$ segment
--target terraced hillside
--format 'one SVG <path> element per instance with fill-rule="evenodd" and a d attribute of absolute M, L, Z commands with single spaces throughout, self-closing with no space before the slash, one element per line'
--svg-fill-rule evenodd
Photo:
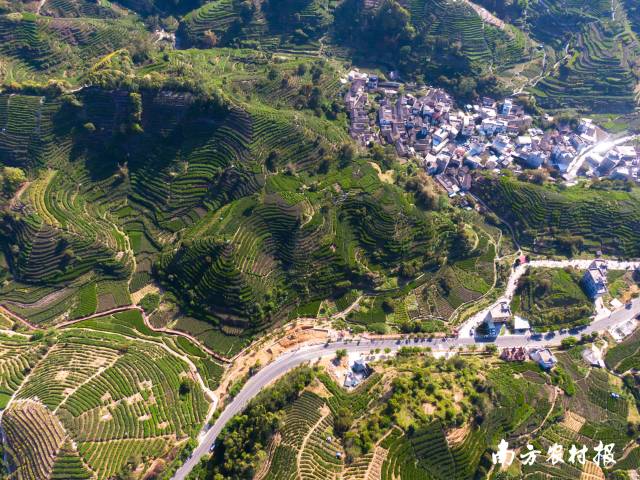
<path fill-rule="evenodd" d="M 406 351 L 396 359 L 385 361 L 383 377 L 376 373 L 350 394 L 345 393 L 327 374 L 304 371 L 294 373 L 251 402 L 247 415 L 233 419 L 221 435 L 206 471 L 195 471 L 195 478 L 205 478 L 206 474 L 242 475 L 246 470 L 258 472 L 258 478 L 268 478 L 423 479 L 462 479 L 485 478 L 493 467 L 492 456 L 502 438 L 517 452 L 508 474 L 516 478 L 542 471 L 552 478 L 580 479 L 582 472 L 599 471 L 595 466 L 565 463 L 553 465 L 540 455 L 533 466 L 524 465 L 519 457 L 529 442 L 544 453 L 553 442 L 561 444 L 567 452 L 571 444 L 578 441 L 592 451 L 600 439 L 617 444 L 615 458 L 619 462 L 599 478 L 613 478 L 635 468 L 634 462 L 638 454 L 634 432 L 626 433 L 625 422 L 637 414 L 631 395 L 624 391 L 615 377 L 603 370 L 585 367 L 581 358 L 583 345 L 558 355 L 560 365 L 549 375 L 532 363 L 504 363 L 488 357 L 482 360 L 482 376 L 477 378 L 474 362 L 456 356 L 446 362 Z M 279 412 L 280 426 L 256 419 L 265 408 Z M 238 461 L 245 448 L 251 449 L 252 461 Z M 618 400 L 612 399 L 611 391 L 621 395 Z M 446 383 L 450 375 L 456 378 L 452 384 Z"/>
<path fill-rule="evenodd" d="M 629 192 L 605 192 L 592 188 L 580 186 L 562 190 L 525 183 L 506 176 L 480 178 L 474 187 L 474 192 L 502 217 L 511 223 L 518 233 L 519 241 L 535 251 L 544 252 L 556 251 L 569 254 L 585 251 L 593 252 L 599 250 L 609 254 L 635 257 L 640 254 L 638 192 L 636 188 Z"/>
<path fill-rule="evenodd" d="M 203 223 L 192 228 L 179 250 L 160 261 L 159 271 L 167 287 L 184 296 L 194 314 L 206 305 L 200 314 L 237 328 L 254 330 L 275 319 L 282 308 L 337 294 L 355 286 L 370 286 L 374 280 L 367 270 L 394 269 L 398 262 L 421 261 L 421 251 L 434 249 L 448 227 L 446 223 L 436 228 L 435 220 L 413 209 L 403 207 L 400 199 L 393 191 L 382 186 L 369 165 L 358 165 L 346 169 L 333 179 L 327 178 L 315 192 L 305 193 L 300 179 L 281 174 L 269 177 L 261 195 L 234 201 L 204 219 Z M 344 198 L 335 206 L 336 197 L 331 188 L 335 181 L 342 186 Z M 437 235 L 433 228 L 442 229 Z"/>
<path fill-rule="evenodd" d="M 530 269 L 519 281 L 511 306 L 514 313 L 527 319 L 539 330 L 544 330 L 561 326 L 565 328 L 588 324 L 593 311 L 593 306 L 590 299 L 581 287 L 582 276 L 580 272 L 565 270 Z"/>
<path fill-rule="evenodd" d="M 634 110 L 636 103 L 636 84 L 635 59 L 640 51 L 640 46 L 635 35 L 628 31 L 619 23 L 615 23 L 610 26 L 604 26 L 598 23 L 592 23 L 584 28 L 583 32 L 578 35 L 576 43 L 572 48 L 570 58 L 560 66 L 556 73 L 543 79 L 533 91 L 542 106 L 555 109 L 568 108 L 578 108 L 589 111 L 626 113 Z"/>
<path fill-rule="evenodd" d="M 525 33 L 510 24 L 491 22 L 482 19 L 478 12 L 467 2 L 451 0 L 417 0 L 374 2 L 360 2 L 356 0 L 347 0 L 340 4 L 334 15 L 335 43 L 352 47 L 352 57 L 364 64 L 372 61 L 398 69 L 409 78 L 420 76 L 434 80 L 446 81 L 448 86 L 458 88 L 462 96 L 473 94 L 469 89 L 471 79 L 471 90 L 477 88 L 484 93 L 494 95 L 497 91 L 491 89 L 493 76 L 517 66 L 523 79 L 532 74 L 541 56 Z"/>
<path fill-rule="evenodd" d="M 0 140 L 7 163 L 25 169 L 31 178 L 3 214 L 3 250 L 15 283 L 2 289 L 8 306 L 36 323 L 50 324 L 131 303 L 129 295 L 152 281 L 152 275 L 174 294 L 172 314 L 163 317 L 162 326 L 177 320 L 180 327 L 190 324 L 181 314 L 206 322 L 204 330 L 222 329 L 227 336 L 251 335 L 286 317 L 294 308 L 357 288 L 378 288 L 388 275 L 397 279 L 402 263 L 418 268 L 433 261 L 436 252 L 447 255 L 453 223 L 446 214 L 425 212 L 408 203 L 401 190 L 382 181 L 373 167 L 343 144 L 348 140 L 332 104 L 339 89 L 336 63 L 299 58 L 272 64 L 262 54 L 224 51 L 209 53 L 197 51 L 158 56 L 142 70 L 134 85 L 123 85 L 117 75 L 136 73 L 128 52 L 118 51 L 99 62 L 87 78 L 96 84 L 73 93 L 9 94 L 0 96 Z M 206 344 L 227 353 L 226 340 L 216 336 Z M 181 86 L 171 82 L 177 71 L 185 72 Z M 55 297 L 48 289 L 63 288 Z"/>
<path fill-rule="evenodd" d="M 218 0 L 208 3 L 184 16 L 178 34 L 180 44 L 209 48 L 216 45 L 225 46 L 232 45 L 253 48 L 257 47 L 284 52 L 302 54 L 317 54 L 321 45 L 320 40 L 327 32 L 332 20 L 330 3 L 325 0 L 280 1 L 274 0 L 253 3 L 230 0 Z"/>
<path fill-rule="evenodd" d="M 124 46 L 142 42 L 146 34 L 140 22 L 128 17 L 116 19 L 105 16 L 98 18 L 53 18 L 25 12 L 0 15 L 0 55 L 17 63 L 14 68 L 24 68 L 32 78 L 41 78 L 45 74 L 60 78 L 64 76 L 79 75 L 83 68 L 87 68 L 100 57 Z"/>
<path fill-rule="evenodd" d="M 637 8 L 634 2 L 599 0 L 590 1 L 578 0 L 553 0 L 541 2 L 497 2 L 493 0 L 477 0 L 480 4 L 507 22 L 512 22 L 531 36 L 545 52 L 545 68 L 541 69 L 542 77 L 528 90 L 537 97 L 538 105 L 551 109 L 575 109 L 587 112 L 624 113 L 633 112 L 637 104 L 637 57 L 640 52 L 637 34 Z"/>
<path fill-rule="evenodd" d="M 15 478 L 94 478 L 105 479 L 139 470 L 145 471 L 155 460 L 179 449 L 200 430 L 209 407 L 209 399 L 195 376 L 192 358 L 178 347 L 143 335 L 138 325 L 142 321 L 129 312 L 116 317 L 100 319 L 93 324 L 83 324 L 81 328 L 48 335 L 46 339 L 34 340 L 3 337 L 0 341 L 0 380 L 6 393 L 13 395 L 3 414 L 2 423 L 9 466 Z M 109 333 L 109 325 L 119 325 L 118 333 Z M 28 367 L 17 369 L 21 362 Z"/>
<path fill-rule="evenodd" d="M 527 49 L 527 40 L 524 34 L 516 29 L 509 26 L 501 29 L 484 22 L 478 14 L 467 3 L 447 0 L 434 0 L 428 1 L 412 0 L 407 2 L 407 7 L 411 10 L 413 21 L 419 26 L 424 27 L 423 34 L 437 44 L 456 43 L 460 46 L 460 52 L 471 65 L 473 69 L 482 70 L 488 63 L 498 69 L 506 68 L 516 63 L 522 62 L 528 54 Z M 431 56 L 436 52 L 430 52 Z"/>

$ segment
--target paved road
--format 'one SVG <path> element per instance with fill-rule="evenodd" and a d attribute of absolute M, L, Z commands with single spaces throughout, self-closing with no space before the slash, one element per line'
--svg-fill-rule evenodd
<path fill-rule="evenodd" d="M 575 158 L 570 164 L 566 173 L 562 176 L 570 183 L 574 181 L 580 168 L 589 154 L 594 152 L 597 153 L 605 153 L 612 148 L 632 141 L 636 139 L 639 135 L 629 135 L 624 137 L 616 139 L 608 138 L 589 147 Z"/>
<path fill-rule="evenodd" d="M 574 259 L 572 260 L 534 260 L 530 262 L 514 268 L 511 273 L 506 285 L 504 293 L 489 307 L 472 316 L 461 325 L 458 329 L 459 336 L 464 337 L 469 336 L 469 332 L 483 322 L 491 308 L 505 301 L 510 304 L 516 290 L 519 280 L 526 271 L 530 268 L 560 268 L 571 267 L 582 270 L 586 270 L 594 260 L 592 259 Z M 631 270 L 640 268 L 640 261 L 621 261 L 606 259 L 608 270 Z M 601 310 L 596 307 L 599 315 Z"/>
<path fill-rule="evenodd" d="M 390 348 L 393 352 L 404 346 L 430 347 L 435 351 L 447 351 L 462 346 L 476 344 L 481 345 L 487 343 L 471 337 L 435 339 L 430 342 L 426 339 L 415 340 L 382 340 L 340 341 L 327 344 L 311 346 L 287 353 L 262 369 L 257 374 L 250 378 L 240 392 L 221 414 L 189 458 L 176 473 L 173 478 L 177 480 L 183 480 L 207 453 L 224 427 L 231 418 L 242 411 L 251 399 L 255 397 L 264 387 L 294 368 L 306 362 L 329 356 L 333 356 L 338 349 L 345 348 L 351 353 L 366 353 L 375 348 Z M 498 337 L 494 343 L 498 348 L 559 346 L 562 339 L 572 335 L 567 332 L 563 334 L 555 332 L 535 341 L 530 335 L 510 335 Z M 636 299 L 629 309 L 622 308 L 605 317 L 596 320 L 580 333 L 601 332 L 640 314 L 640 299 Z"/>

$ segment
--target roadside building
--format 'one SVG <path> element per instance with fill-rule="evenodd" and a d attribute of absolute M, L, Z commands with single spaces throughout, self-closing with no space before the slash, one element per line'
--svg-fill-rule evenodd
<path fill-rule="evenodd" d="M 549 370 L 554 367 L 557 362 L 556 357 L 552 354 L 550 350 L 545 348 L 546 349 L 538 349 L 532 350 L 530 354 L 530 358 L 538 364 L 542 369 Z"/>
<path fill-rule="evenodd" d="M 527 358 L 527 351 L 522 347 L 514 347 L 510 348 L 506 348 L 502 350 L 500 357 L 503 361 L 512 362 L 524 362 Z"/>
<path fill-rule="evenodd" d="M 601 297 L 607 290 L 607 267 L 606 262 L 600 259 L 595 259 L 590 265 L 583 277 L 583 286 L 587 294 L 593 299 Z"/>
<path fill-rule="evenodd" d="M 523 334 L 527 333 L 530 329 L 530 322 L 517 315 L 515 315 L 514 318 L 513 325 L 513 329 L 514 333 L 519 334 Z"/>
<path fill-rule="evenodd" d="M 491 322 L 496 323 L 503 323 L 508 322 L 511 318 L 511 310 L 509 304 L 505 301 L 501 301 L 491 309 L 488 317 Z"/>

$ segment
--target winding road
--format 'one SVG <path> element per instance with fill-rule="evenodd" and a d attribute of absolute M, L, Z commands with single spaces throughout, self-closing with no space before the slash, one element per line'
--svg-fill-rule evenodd
<path fill-rule="evenodd" d="M 571 336 L 569 332 L 562 333 L 554 332 L 546 335 L 542 338 L 535 339 L 529 334 L 500 336 L 493 342 L 487 342 L 468 336 L 456 338 L 448 337 L 441 339 L 387 339 L 383 340 L 371 339 L 363 339 L 359 341 L 346 340 L 305 347 L 286 353 L 251 377 L 239 393 L 226 407 L 216 421 L 201 439 L 199 444 L 192 454 L 176 472 L 173 479 L 180 480 L 186 479 L 189 473 L 209 451 L 226 424 L 234 416 L 243 411 L 249 402 L 265 387 L 292 369 L 306 362 L 313 361 L 323 357 L 333 356 L 338 349 L 345 349 L 351 353 L 367 353 L 372 349 L 389 348 L 393 353 L 405 346 L 429 347 L 435 352 L 447 352 L 462 347 L 492 343 L 499 348 L 525 347 L 529 348 L 558 346 L 564 338 Z M 624 307 L 603 318 L 597 319 L 579 333 L 586 334 L 605 331 L 611 327 L 640 315 L 640 299 L 635 299 L 628 309 Z"/>

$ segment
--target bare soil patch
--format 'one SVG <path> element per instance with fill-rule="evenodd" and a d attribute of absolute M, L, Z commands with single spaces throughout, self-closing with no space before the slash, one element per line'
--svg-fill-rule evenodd
<path fill-rule="evenodd" d="M 585 418 L 573 412 L 568 411 L 565 415 L 562 425 L 566 428 L 572 431 L 577 433 L 585 423 Z"/>
<path fill-rule="evenodd" d="M 384 172 L 382 172 L 381 167 L 377 164 L 373 162 L 367 162 L 377 171 L 377 175 L 380 181 L 386 183 L 393 184 L 394 182 L 394 171 L 392 170 L 388 170 Z"/>
<path fill-rule="evenodd" d="M 365 480 L 380 480 L 382 475 L 382 467 L 386 459 L 389 451 L 383 448 L 378 445 L 375 449 L 373 457 L 370 463 L 365 476 Z"/>
<path fill-rule="evenodd" d="M 279 340 L 261 347 L 258 351 L 253 350 L 249 351 L 235 359 L 215 392 L 219 398 L 223 398 L 231 385 L 248 374 L 248 370 L 258 362 L 263 366 L 269 364 L 281 355 L 282 353 L 295 347 L 310 342 L 321 342 L 327 340 L 327 332 L 314 329 L 312 323 L 300 323 L 289 328 Z"/>
<path fill-rule="evenodd" d="M 452 446 L 460 444 L 465 440 L 470 431 L 470 427 L 468 423 L 462 426 L 463 427 L 451 429 L 447 432 L 446 437 L 447 442 L 449 446 Z"/>
<path fill-rule="evenodd" d="M 587 461 L 584 466 L 583 471 L 580 477 L 580 480 L 605 480 L 605 475 L 601 468 L 591 461 Z"/>
<path fill-rule="evenodd" d="M 437 409 L 436 406 L 430 403 L 424 403 L 422 406 L 423 410 L 427 415 L 431 415 L 435 413 Z"/>
<path fill-rule="evenodd" d="M 323 383 L 316 378 L 306 389 L 322 398 L 330 398 L 332 395 Z"/>
<path fill-rule="evenodd" d="M 125 400 L 128 405 L 132 405 L 136 403 L 141 402 L 144 400 L 141 394 L 138 392 L 131 396 L 126 398 Z"/>
<path fill-rule="evenodd" d="M 141 289 L 131 294 L 132 303 L 137 304 L 148 294 L 153 293 L 159 293 L 159 288 L 155 285 L 146 285 Z"/>

